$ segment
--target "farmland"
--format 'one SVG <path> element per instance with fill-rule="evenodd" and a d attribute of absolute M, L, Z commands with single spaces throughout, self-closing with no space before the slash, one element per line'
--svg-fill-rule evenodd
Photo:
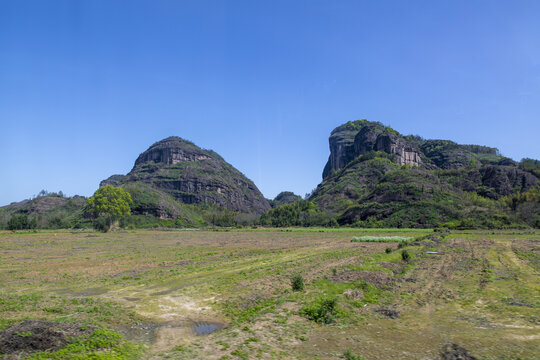
<path fill-rule="evenodd" d="M 123 344 L 134 349 L 129 356 L 151 359 L 280 359 L 337 359 L 341 358 L 400 359 L 437 358 L 445 346 L 456 343 L 480 359 L 522 358 L 533 359 L 540 351 L 540 232 L 523 230 L 438 233 L 430 230 L 387 229 L 245 229 L 150 231 L 119 231 L 105 234 L 83 231 L 0 232 L 0 329 L 27 319 L 77 323 L 122 334 Z M 299 275 L 303 280 L 303 289 L 293 290 L 290 279 Z M 397 236 L 415 240 L 391 242 Z M 17 353 L 23 358 L 31 354 Z"/>

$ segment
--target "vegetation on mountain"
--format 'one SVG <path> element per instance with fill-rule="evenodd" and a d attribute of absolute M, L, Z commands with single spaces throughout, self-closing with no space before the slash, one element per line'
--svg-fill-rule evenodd
<path fill-rule="evenodd" d="M 261 215 L 260 220 L 260 224 L 267 226 L 281 227 L 300 226 L 308 227 L 311 226 L 321 226 L 330 222 L 326 215 L 314 202 L 305 200 L 300 200 L 293 203 L 279 206 Z"/>
<path fill-rule="evenodd" d="M 203 150 L 191 142 L 177 137 L 169 137 L 154 144 L 138 157 L 132 170 L 126 176 L 114 175 L 102 182 L 101 186 L 108 185 L 123 186 L 135 183 L 144 184 L 153 189 L 153 194 L 166 194 L 174 198 L 176 202 L 187 204 L 202 204 L 215 206 L 241 213 L 247 213 L 260 214 L 270 209 L 270 205 L 251 180 L 247 179 L 242 173 L 226 162 L 222 157 L 212 150 Z M 161 218 L 165 217 L 164 213 L 156 214 Z M 168 198 L 162 202 L 170 202 Z"/>
<path fill-rule="evenodd" d="M 367 227 L 422 227 L 445 226 L 455 228 L 496 228 L 538 226 L 538 202 L 535 197 L 539 184 L 540 161 L 524 158 L 519 164 L 501 155 L 496 148 L 477 145 L 460 145 L 448 140 L 425 140 L 415 135 L 403 136 L 379 123 L 360 120 L 344 124 L 333 130 L 329 140 L 331 152 L 328 162 L 323 172 L 323 181 L 309 197 L 327 217 L 334 217 L 340 225 Z"/>
<path fill-rule="evenodd" d="M 37 196 L 31 199 L 16 202 L 6 206 L 0 207 L 0 228 L 13 230 L 26 229 L 46 229 L 73 228 L 90 226 L 90 220 L 83 217 L 83 210 L 86 204 L 86 199 L 80 196 L 66 197 L 61 192 L 57 193 L 52 193 L 42 190 Z"/>
<path fill-rule="evenodd" d="M 302 197 L 293 193 L 293 192 L 288 191 L 284 191 L 280 193 L 272 200 L 268 200 L 272 208 L 274 208 L 281 205 L 293 203 L 297 201 L 302 199 Z"/>
<path fill-rule="evenodd" d="M 404 136 L 390 127 L 377 122 L 358 120 L 347 122 L 332 131 L 329 139 L 330 155 L 323 172 L 323 180 L 305 200 L 289 191 L 282 192 L 272 200 L 266 200 L 254 184 L 214 151 L 201 149 L 191 142 L 177 137 L 170 137 L 155 143 L 138 157 L 132 170 L 126 175 L 114 175 L 101 182 L 102 192 L 115 187 L 129 195 L 132 201 L 122 209 L 132 217 L 115 216 L 120 226 L 129 228 L 235 226 L 334 226 L 415 228 L 444 227 L 460 229 L 481 228 L 540 227 L 540 161 L 528 158 L 516 162 L 501 155 L 496 148 L 478 145 L 463 145 L 447 140 L 426 140 L 417 135 Z M 50 193 L 43 190 L 34 198 L 0 208 L 0 228 L 16 230 L 40 228 L 79 228 L 97 225 L 100 229 L 110 225 L 112 219 L 101 218 L 93 199 L 87 204 L 83 197 L 66 198 L 62 192 Z"/>

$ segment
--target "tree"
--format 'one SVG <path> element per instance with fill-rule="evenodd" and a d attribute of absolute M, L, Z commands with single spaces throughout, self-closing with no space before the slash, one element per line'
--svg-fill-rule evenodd
<path fill-rule="evenodd" d="M 10 230 L 18 230 L 33 229 L 37 227 L 36 219 L 34 217 L 31 221 L 29 218 L 26 214 L 22 214 L 18 215 L 13 215 L 9 220 L 7 224 L 7 228 Z"/>
<path fill-rule="evenodd" d="M 120 218 L 131 216 L 130 205 L 133 202 L 130 194 L 119 187 L 115 187 L 111 185 L 107 185 L 98 189 L 91 198 L 87 199 L 87 206 L 86 211 L 94 215 L 95 218 L 104 218 L 105 222 L 101 221 L 96 221 L 95 225 L 98 225 L 99 229 L 107 232 L 115 222 Z"/>

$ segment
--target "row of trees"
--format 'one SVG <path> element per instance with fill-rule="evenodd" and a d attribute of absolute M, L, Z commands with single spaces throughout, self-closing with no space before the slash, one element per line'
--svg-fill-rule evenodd
<path fill-rule="evenodd" d="M 108 185 L 97 190 L 92 197 L 88 199 L 84 211 L 85 220 L 81 227 L 85 227 L 91 221 L 96 229 L 103 231 L 108 231 L 116 227 L 129 225 L 140 227 L 165 226 L 169 227 L 202 226 L 213 226 L 228 227 L 242 225 L 246 226 L 258 224 L 265 226 L 281 227 L 300 226 L 304 227 L 317 226 L 335 227 L 339 225 L 335 218 L 320 208 L 314 202 L 302 199 L 292 203 L 279 206 L 265 213 L 259 217 L 247 214 L 238 214 L 225 209 L 208 207 L 200 209 L 200 220 L 193 224 L 190 218 L 181 216 L 176 220 L 166 220 L 149 217 L 155 221 L 150 223 L 147 217 L 141 216 L 130 220 L 132 200 L 130 193 L 119 187 Z M 490 218 L 480 219 L 483 225 L 491 228 L 491 223 L 496 220 L 504 227 L 513 226 L 520 223 L 540 228 L 540 186 L 526 192 L 513 194 L 502 198 L 497 201 L 487 199 L 475 194 L 468 194 L 465 198 L 466 202 L 482 208 L 489 208 L 496 207 L 501 209 L 492 213 L 493 219 L 486 214 Z M 7 229 L 14 230 L 34 229 L 43 226 L 38 224 L 37 217 L 42 216 L 29 216 L 25 214 L 17 214 L 11 216 L 4 225 Z M 411 218 L 407 226 L 414 224 L 421 224 L 420 217 L 429 217 L 430 207 L 424 204 L 415 210 L 408 207 L 402 209 L 406 212 L 394 210 L 390 213 L 402 219 Z M 472 218 L 465 219 L 455 214 L 449 218 L 454 219 L 444 225 L 449 227 L 468 228 L 478 227 L 480 225 Z M 354 226 L 369 227 L 394 227 L 391 217 L 383 217 L 378 218 L 376 222 L 369 222 L 372 218 L 354 224 Z M 72 222 L 66 222 L 57 216 L 48 220 L 52 228 L 79 227 Z M 434 213 L 440 213 L 440 205 L 435 201 L 436 208 Z M 438 219 L 429 219 L 432 223 Z M 493 227 L 499 226 L 495 222 Z M 373 204 L 368 208 L 373 209 Z"/>

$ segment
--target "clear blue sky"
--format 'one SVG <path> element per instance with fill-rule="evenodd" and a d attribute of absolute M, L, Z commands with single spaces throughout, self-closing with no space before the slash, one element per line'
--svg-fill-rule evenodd
<path fill-rule="evenodd" d="M 103 178 L 129 172 L 138 154 L 160 138 L 175 135 L 194 141 L 198 146 L 215 150 L 256 183 L 266 197 L 271 198 L 284 189 L 303 195 L 317 186 L 329 153 L 327 140 L 331 130 L 346 121 L 365 118 L 389 125 L 403 133 L 499 147 L 502 154 L 518 160 L 524 157 L 540 158 L 540 1 L 450 0 L 350 1 L 340 0 L 318 1 L 220 1 L 0 0 L 0 206 L 29 197 L 43 189 L 90 196 Z"/>

